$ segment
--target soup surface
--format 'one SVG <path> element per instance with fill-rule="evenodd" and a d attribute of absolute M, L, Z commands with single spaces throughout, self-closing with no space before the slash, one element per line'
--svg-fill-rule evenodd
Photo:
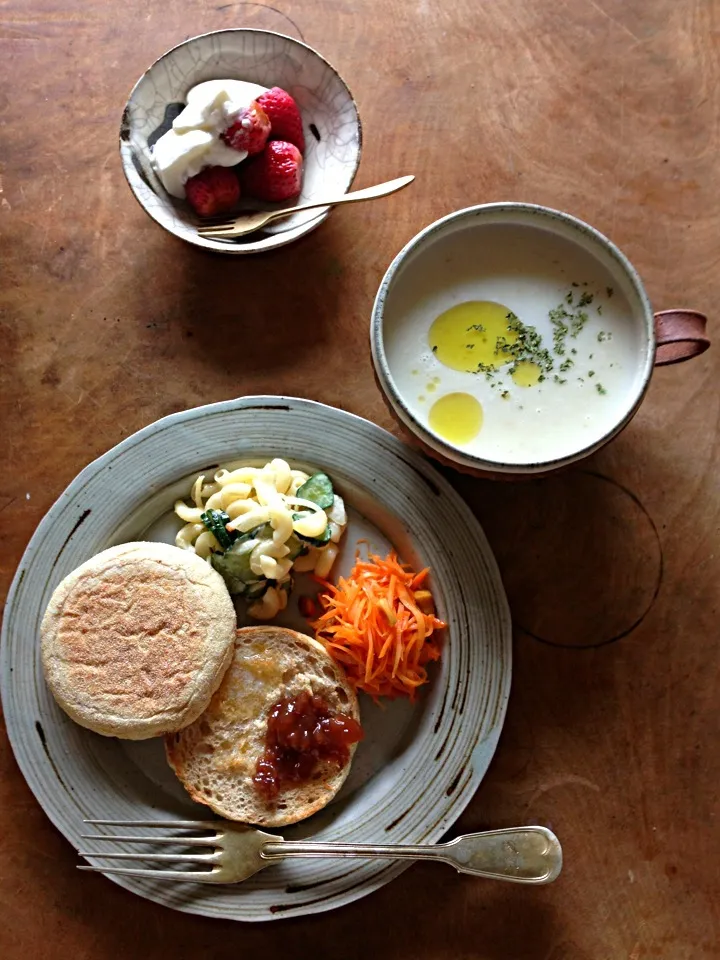
<path fill-rule="evenodd" d="M 482 229 L 460 230 L 420 251 L 402 268 L 387 298 L 384 331 L 385 352 L 393 379 L 411 413 L 429 431 L 462 451 L 503 464 L 531 464 L 563 458 L 595 444 L 615 428 L 639 395 L 644 350 L 642 320 L 631 306 L 632 289 L 624 290 L 609 267 L 584 248 L 546 229 L 490 224 Z"/>

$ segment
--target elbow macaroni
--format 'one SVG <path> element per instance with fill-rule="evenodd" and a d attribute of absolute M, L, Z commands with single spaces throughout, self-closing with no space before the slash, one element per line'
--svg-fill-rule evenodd
<path fill-rule="evenodd" d="M 345 529 L 347 518 L 342 499 L 336 495 L 334 505 L 326 512 L 313 502 L 297 496 L 299 490 L 309 478 L 308 474 L 292 468 L 286 461 L 276 458 L 261 467 L 244 466 L 218 469 L 209 483 L 203 474 L 196 478 L 190 492 L 191 505 L 182 500 L 175 502 L 175 513 L 185 523 L 176 536 L 176 545 L 209 560 L 211 553 L 223 551 L 214 534 L 206 529 L 201 517 L 206 510 L 223 510 L 230 519 L 226 529 L 244 533 L 269 523 L 273 535 L 264 534 L 251 552 L 250 569 L 255 576 L 276 582 L 247 609 L 256 619 L 271 619 L 287 604 L 287 591 L 279 587 L 289 580 L 291 570 L 298 572 L 313 572 L 318 576 L 327 578 L 338 553 L 338 543 Z M 322 537 L 329 523 L 331 532 L 331 540 L 324 546 L 308 546 L 294 561 L 288 558 L 290 551 L 287 543 L 293 535 L 315 538 Z"/>

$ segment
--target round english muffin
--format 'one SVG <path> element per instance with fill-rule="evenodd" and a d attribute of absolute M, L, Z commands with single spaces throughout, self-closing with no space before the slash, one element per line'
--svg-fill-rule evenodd
<path fill-rule="evenodd" d="M 316 640 L 292 630 L 264 625 L 238 629 L 233 661 L 206 712 L 192 725 L 165 738 L 168 761 L 194 801 L 207 805 L 225 818 L 263 826 L 281 826 L 296 822 L 317 812 L 334 798 L 348 774 L 357 744 L 350 745 L 347 763 L 341 767 L 331 762 L 318 762 L 309 780 L 285 783 L 275 801 L 266 800 L 253 783 L 258 760 L 265 751 L 269 712 L 280 700 L 297 697 L 302 691 L 321 696 L 334 714 L 344 714 L 359 722 L 357 698 L 343 671 Z"/>
<path fill-rule="evenodd" d="M 232 660 L 236 623 L 234 606 L 221 576 L 195 553 L 162 543 L 132 542 L 107 549 L 80 566 L 59 584 L 50 600 L 41 625 L 42 661 L 47 682 L 58 704 L 77 723 L 103 735 L 138 740 L 175 731 L 193 722 L 206 708 Z"/>

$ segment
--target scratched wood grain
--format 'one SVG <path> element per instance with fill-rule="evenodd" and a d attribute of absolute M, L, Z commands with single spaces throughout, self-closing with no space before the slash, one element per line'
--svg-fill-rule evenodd
<path fill-rule="evenodd" d="M 287 392 L 341 406 L 395 429 L 374 384 L 366 339 L 373 294 L 391 257 L 419 228 L 451 210 L 476 202 L 511 199 L 548 203 L 588 220 L 616 241 L 638 266 L 656 308 L 683 305 L 718 314 L 720 8 L 719 0 L 463 0 L 276 1 L 272 7 L 260 3 L 6 0 L 0 4 L 0 387 L 2 478 L 0 485 L 0 598 L 4 597 L 30 533 L 63 488 L 87 462 L 141 426 L 175 410 L 250 392 Z M 466 829 L 534 822 L 550 823 L 564 842 L 566 870 L 555 886 L 534 890 L 476 882 L 430 866 L 416 866 L 372 897 L 320 918 L 249 928 L 171 913 L 122 891 L 103 878 L 77 875 L 74 854 L 38 808 L 16 767 L 5 736 L 0 741 L 0 956 L 61 958 L 285 956 L 545 960 L 703 960 L 720 955 L 718 652 L 720 492 L 718 347 L 690 365 L 658 371 L 640 414 L 620 438 L 582 467 L 560 478 L 513 487 L 451 477 L 485 525 L 501 564 L 516 621 L 514 686 L 507 722 L 494 765 L 457 828 Z M 130 86 L 154 58 L 188 35 L 243 24 L 302 36 L 340 69 L 359 102 L 365 137 L 358 187 L 411 171 L 419 177 L 411 192 L 361 210 L 338 210 L 322 228 L 288 250 L 238 263 L 194 251 L 162 233 L 139 209 L 124 183 L 116 150 L 119 116 Z"/>

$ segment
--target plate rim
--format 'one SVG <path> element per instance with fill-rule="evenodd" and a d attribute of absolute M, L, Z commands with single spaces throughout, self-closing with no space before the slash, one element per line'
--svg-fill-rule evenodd
<path fill-rule="evenodd" d="M 461 496 L 428 460 L 383 427 L 354 413 L 316 401 L 285 395 L 257 394 L 201 405 L 167 415 L 137 430 L 88 463 L 61 492 L 36 527 L 24 551 L 8 591 L 0 636 L 0 698 L 3 705 L 8 739 L 16 762 L 24 779 L 43 812 L 73 848 L 74 844 L 52 803 L 45 806 L 36 788 L 42 781 L 42 775 L 36 774 L 21 740 L 27 727 L 7 706 L 11 698 L 10 689 L 9 623 L 14 619 L 15 598 L 40 542 L 66 501 L 111 460 L 156 433 L 212 413 L 230 413 L 249 407 L 291 411 L 292 405 L 317 412 L 329 411 L 331 415 L 355 421 L 365 430 L 375 431 L 425 477 L 429 476 L 471 518 L 486 546 L 485 559 L 493 584 L 498 610 L 498 632 L 501 636 L 505 666 L 500 684 L 494 722 L 490 735 L 476 742 L 489 751 L 488 765 L 494 755 L 505 719 L 512 681 L 512 628 L 510 610 L 496 559 L 479 522 Z M 223 918 L 244 922 L 260 922 L 320 913 L 346 905 L 375 891 L 397 876 L 411 865 L 411 861 L 393 861 L 357 889 L 339 893 L 318 903 L 301 904 L 281 912 L 248 917 L 225 913 Z M 439 817 L 436 823 L 447 829 L 462 813 L 474 795 L 487 771 L 487 766 L 479 775 L 474 768 L 471 776 L 459 786 L 452 809 Z M 165 904 L 144 891 L 136 889 L 132 881 L 117 875 L 103 875 L 123 888 L 152 902 L 188 913 L 220 918 L 203 910 L 202 903 Z M 78 527 L 78 523 L 66 540 L 66 544 Z"/>

